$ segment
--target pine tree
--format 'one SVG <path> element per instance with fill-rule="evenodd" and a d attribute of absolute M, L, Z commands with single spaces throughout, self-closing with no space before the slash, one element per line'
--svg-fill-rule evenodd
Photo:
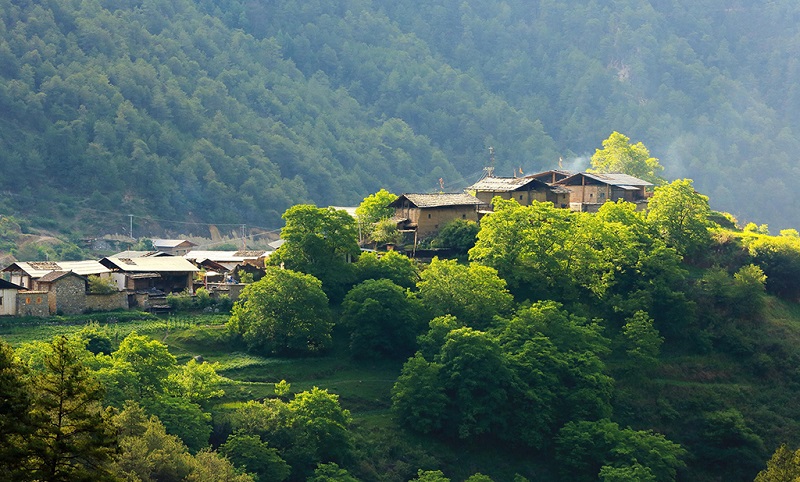
<path fill-rule="evenodd" d="M 55 338 L 51 345 L 52 351 L 45 357 L 45 370 L 33 376 L 34 397 L 31 411 L 36 428 L 32 441 L 34 453 L 31 466 L 32 479 L 51 482 L 62 481 L 94 481 L 113 480 L 106 466 L 116 448 L 116 436 L 109 419 L 109 414 L 102 406 L 103 394 L 101 386 L 82 362 L 78 349 L 69 343 L 65 336 Z"/>

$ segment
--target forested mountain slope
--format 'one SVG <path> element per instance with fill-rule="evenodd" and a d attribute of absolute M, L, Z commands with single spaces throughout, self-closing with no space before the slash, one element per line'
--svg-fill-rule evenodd
<path fill-rule="evenodd" d="M 150 0 L 0 1 L 0 189 L 5 193 L 0 208 L 52 219 L 78 216 L 86 223 L 117 226 L 127 213 L 186 217 L 206 222 L 244 222 L 265 226 L 278 226 L 280 213 L 293 203 L 352 204 L 382 186 L 397 192 L 439 190 L 456 190 L 475 180 L 488 159 L 487 147 L 495 147 L 499 175 L 553 168 L 562 157 L 566 167 L 576 167 L 615 129 L 644 144 L 665 165 L 667 177 L 692 177 L 716 208 L 733 212 L 742 219 L 784 228 L 800 224 L 800 211 L 790 188 L 797 172 L 799 92 L 796 84 L 799 5 L 785 0 L 757 6 L 747 2 L 631 1 L 602 2 L 440 1 L 308 1 L 180 0 L 166 3 Z"/>

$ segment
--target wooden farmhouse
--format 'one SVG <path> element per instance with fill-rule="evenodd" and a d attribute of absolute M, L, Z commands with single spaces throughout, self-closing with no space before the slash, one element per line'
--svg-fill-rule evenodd
<path fill-rule="evenodd" d="M 570 209 L 578 211 L 596 212 L 602 204 L 608 201 L 624 200 L 636 204 L 638 210 L 646 210 L 648 199 L 647 187 L 652 187 L 652 183 L 622 173 L 594 173 L 580 172 L 559 181 L 555 185 L 566 187 L 570 192 Z"/>
<path fill-rule="evenodd" d="M 112 271 L 111 276 L 120 290 L 131 292 L 158 290 L 165 293 L 176 293 L 186 291 L 192 291 L 194 274 L 200 270 L 194 264 L 182 257 L 174 256 L 165 256 L 163 257 L 120 258 L 106 257 L 99 262 Z"/>
<path fill-rule="evenodd" d="M 152 239 L 153 246 L 157 251 L 175 256 L 182 256 L 189 252 L 193 247 L 197 246 L 197 244 L 187 240 L 181 239 Z"/>
<path fill-rule="evenodd" d="M 484 203 L 475 196 L 463 193 L 440 193 L 436 194 L 403 194 L 388 206 L 395 208 L 395 219 L 398 224 L 398 229 L 405 231 L 414 231 L 417 239 L 424 239 L 434 236 L 444 225 L 453 220 L 460 219 L 478 221 L 478 207 Z"/>
<path fill-rule="evenodd" d="M 562 186 L 551 186 L 544 181 L 531 177 L 496 177 L 490 176 L 484 178 L 466 189 L 470 191 L 474 191 L 477 198 L 487 206 L 491 206 L 491 200 L 497 196 L 507 200 L 514 199 L 521 205 L 525 206 L 529 205 L 534 201 L 553 203 L 556 207 L 568 207 L 570 191 Z"/>

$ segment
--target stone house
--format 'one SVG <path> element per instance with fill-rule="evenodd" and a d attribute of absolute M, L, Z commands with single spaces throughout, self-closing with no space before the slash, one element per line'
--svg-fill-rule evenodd
<path fill-rule="evenodd" d="M 35 281 L 35 289 L 48 293 L 48 302 L 49 314 L 53 314 L 74 315 L 83 313 L 86 309 L 86 300 L 88 289 L 88 281 L 86 277 L 77 274 L 71 271 L 53 271 Z"/>
<path fill-rule="evenodd" d="M 85 261 L 63 261 L 55 262 L 51 261 L 33 262 L 16 262 L 3 269 L 3 272 L 9 273 L 10 281 L 26 289 L 35 289 L 35 281 L 53 271 L 70 271 L 82 276 L 96 275 L 105 278 L 110 276 L 111 270 L 94 260 L 87 260 Z"/>
<path fill-rule="evenodd" d="M 475 196 L 463 193 L 440 193 L 436 194 L 403 194 L 388 206 L 395 208 L 394 219 L 397 223 L 400 230 L 414 232 L 417 239 L 424 239 L 432 237 L 447 223 L 456 219 L 478 221 L 478 207 L 484 203 Z"/>
<path fill-rule="evenodd" d="M 487 176 L 466 189 L 473 192 L 481 202 L 491 209 L 491 201 L 494 197 L 498 196 L 504 199 L 513 199 L 523 206 L 528 206 L 534 201 L 553 203 L 557 207 L 568 208 L 570 191 L 562 186 L 551 186 L 547 182 L 531 177 L 501 177 Z"/>
<path fill-rule="evenodd" d="M 638 210 L 646 210 L 649 194 L 646 188 L 653 187 L 652 183 L 642 180 L 626 174 L 616 173 L 594 173 L 580 172 L 559 181 L 555 185 L 566 187 L 570 192 L 570 209 L 577 211 L 596 212 L 604 202 L 622 200 L 636 204 Z"/>

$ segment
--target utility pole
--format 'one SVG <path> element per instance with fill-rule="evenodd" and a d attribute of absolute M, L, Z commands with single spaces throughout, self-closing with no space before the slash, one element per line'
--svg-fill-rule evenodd
<path fill-rule="evenodd" d="M 242 249 L 243 251 L 247 249 L 246 242 L 246 224 L 242 224 L 241 228 L 242 244 Z"/>
<path fill-rule="evenodd" d="M 129 234 L 131 238 L 131 239 L 135 241 L 135 239 L 133 235 L 132 227 L 133 223 L 133 215 L 131 214 L 129 214 Z"/>

